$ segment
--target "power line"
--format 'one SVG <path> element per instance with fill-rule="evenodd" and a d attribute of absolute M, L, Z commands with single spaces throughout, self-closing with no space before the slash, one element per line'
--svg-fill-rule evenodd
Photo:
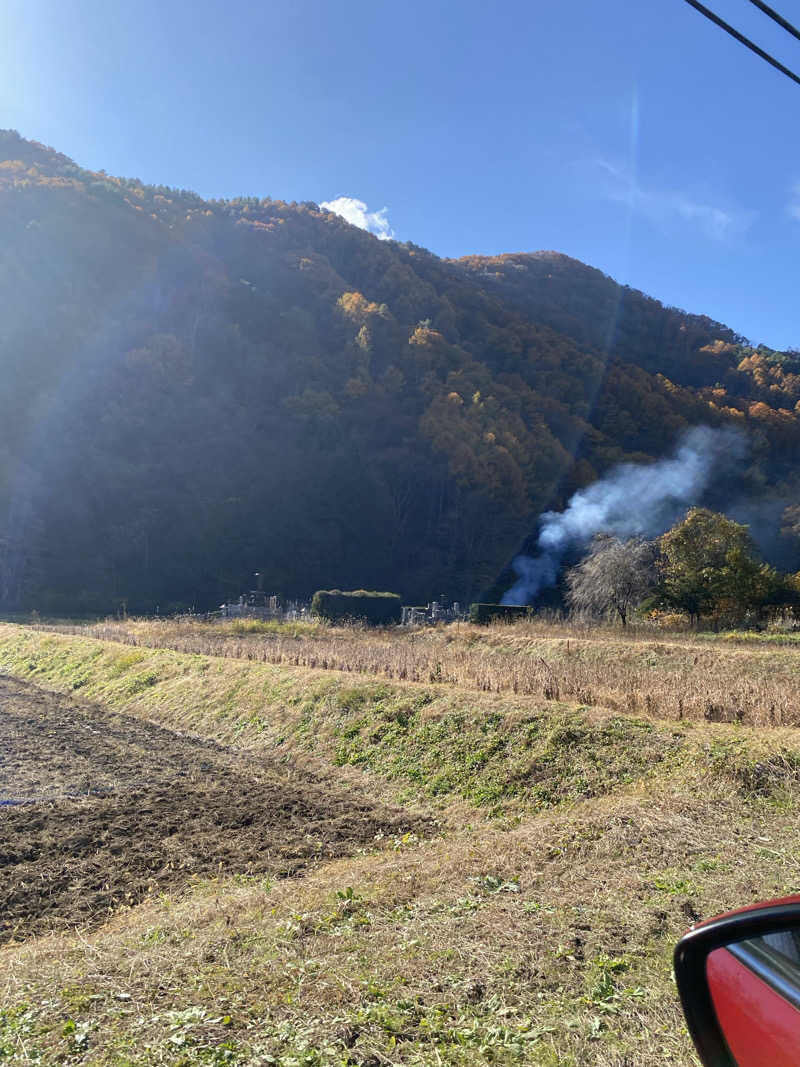
<path fill-rule="evenodd" d="M 697 0 L 686 0 L 686 2 L 746 47 L 797 84 L 800 85 L 800 76 L 794 73 L 765 51 L 711 11 Z"/>
<path fill-rule="evenodd" d="M 772 8 L 761 0 L 749 0 L 751 2 L 785 30 L 800 41 L 800 31 L 791 24 Z"/>

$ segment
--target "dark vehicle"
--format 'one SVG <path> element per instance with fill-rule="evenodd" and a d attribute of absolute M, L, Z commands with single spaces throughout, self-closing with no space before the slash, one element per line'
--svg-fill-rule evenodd
<path fill-rule="evenodd" d="M 691 929 L 676 946 L 674 960 L 676 980 L 686 1021 L 702 1063 L 710 1067 L 796 1067 L 800 1062 L 800 894 L 718 916 Z"/>

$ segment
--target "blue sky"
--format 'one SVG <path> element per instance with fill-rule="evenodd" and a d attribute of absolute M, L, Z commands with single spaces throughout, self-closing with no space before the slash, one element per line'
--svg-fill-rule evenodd
<path fill-rule="evenodd" d="M 670 304 L 717 318 L 759 343 L 800 347 L 796 265 L 800 248 L 800 89 L 703 19 L 682 0 L 394 0 L 292 0 L 291 4 L 233 0 L 138 0 L 134 5 L 91 0 L 5 0 L 0 11 L 0 124 L 47 143 L 92 169 L 195 190 L 205 196 L 254 195 L 329 203 L 344 196 L 364 203 L 372 227 L 425 246 L 442 256 L 554 249 L 574 256 Z M 745 0 L 706 0 L 717 12 L 800 72 L 800 45 Z M 799 0 L 774 0 L 788 19 L 800 23 Z"/>

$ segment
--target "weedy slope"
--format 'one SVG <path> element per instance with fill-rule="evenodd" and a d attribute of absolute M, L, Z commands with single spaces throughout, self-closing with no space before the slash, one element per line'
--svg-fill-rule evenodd
<path fill-rule="evenodd" d="M 800 775 L 800 745 L 793 730 L 701 721 L 670 722 L 604 707 L 509 692 L 484 692 L 451 683 L 412 683 L 347 672 L 176 652 L 0 626 L 0 670 L 120 713 L 192 733 L 292 767 L 336 774 L 344 787 L 427 811 L 426 830 L 385 833 L 345 857 L 319 860 L 300 876 L 221 870 L 187 878 L 78 929 L 10 944 L 0 951 L 4 979 L 0 1047 L 8 1062 L 123 1064 L 413 1064 L 652 1065 L 693 1063 L 671 983 L 670 952 L 675 940 L 692 919 L 761 897 L 800 889 L 795 827 Z M 642 643 L 629 642 L 629 656 L 649 655 Z M 507 643 L 518 638 L 504 636 L 504 655 L 526 655 Z"/>
<path fill-rule="evenodd" d="M 311 623 L 284 624 L 242 619 L 213 624 L 190 621 L 114 620 L 87 626 L 52 626 L 48 629 L 137 645 L 271 663 L 368 674 L 392 680 L 442 683 L 483 692 L 519 694 L 671 719 L 699 719 L 765 725 L 800 725 L 800 714 L 795 696 L 800 680 L 800 661 L 791 635 L 727 635 L 663 633 L 649 627 L 624 633 L 609 628 L 544 624 L 537 621 L 489 627 L 462 625 L 410 631 L 337 628 Z"/>

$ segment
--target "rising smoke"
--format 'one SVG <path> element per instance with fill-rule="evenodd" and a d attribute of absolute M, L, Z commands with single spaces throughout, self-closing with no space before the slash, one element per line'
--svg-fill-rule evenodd
<path fill-rule="evenodd" d="M 745 447 L 742 435 L 733 430 L 698 427 L 685 434 L 672 457 L 647 465 L 625 464 L 612 469 L 600 480 L 574 494 L 563 512 L 547 512 L 542 516 L 536 556 L 520 555 L 512 563 L 518 581 L 503 595 L 502 604 L 523 605 L 532 603 L 540 591 L 556 583 L 565 554 L 588 544 L 595 534 L 602 532 L 624 539 L 638 536 L 652 538 L 666 531 L 689 506 L 697 504 L 713 473 L 723 459 L 727 462 L 741 458 Z"/>

